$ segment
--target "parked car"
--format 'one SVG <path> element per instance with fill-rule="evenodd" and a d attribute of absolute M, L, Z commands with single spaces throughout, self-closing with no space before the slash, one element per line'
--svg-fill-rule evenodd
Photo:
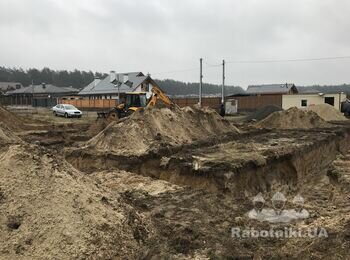
<path fill-rule="evenodd" d="M 76 117 L 80 118 L 82 116 L 82 112 L 72 105 L 68 104 L 58 104 L 52 108 L 53 114 L 56 116 L 63 116 L 66 118 L 72 117 Z"/>

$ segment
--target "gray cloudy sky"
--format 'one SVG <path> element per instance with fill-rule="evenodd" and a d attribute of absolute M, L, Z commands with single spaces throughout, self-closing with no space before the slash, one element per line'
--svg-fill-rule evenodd
<path fill-rule="evenodd" d="M 178 0 L 0 0 L 0 65 L 28 68 L 33 67 L 41 68 L 45 66 L 55 69 L 80 69 L 107 72 L 113 69 L 121 72 L 132 71 L 150 72 L 155 78 L 170 78 L 186 81 L 198 81 L 199 58 L 204 57 L 204 82 L 221 83 L 221 68 L 206 65 L 220 63 L 223 58 L 228 61 L 243 60 L 264 60 L 310 58 L 350 55 L 350 0 Z M 350 82 L 349 66 L 350 59 L 310 62 L 252 64 L 227 64 L 227 83 L 245 87 L 249 84 L 291 82 L 298 84 L 337 84 Z M 179 71 L 195 68 L 190 71 Z M 170 73 L 163 72 L 178 71 Z"/>

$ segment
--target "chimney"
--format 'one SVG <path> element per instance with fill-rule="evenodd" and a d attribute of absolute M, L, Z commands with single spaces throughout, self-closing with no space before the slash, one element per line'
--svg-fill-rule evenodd
<path fill-rule="evenodd" d="M 118 74 L 116 75 L 118 83 L 118 84 L 122 84 L 123 82 L 123 74 Z"/>
<path fill-rule="evenodd" d="M 95 88 L 100 80 L 100 78 L 96 76 L 94 78 L 94 86 Z"/>
<path fill-rule="evenodd" d="M 46 89 L 46 83 L 43 82 L 42 84 L 42 88 L 45 89 Z"/>
<path fill-rule="evenodd" d="M 110 82 L 113 83 L 114 83 L 116 79 L 116 75 L 115 71 L 110 71 Z"/>

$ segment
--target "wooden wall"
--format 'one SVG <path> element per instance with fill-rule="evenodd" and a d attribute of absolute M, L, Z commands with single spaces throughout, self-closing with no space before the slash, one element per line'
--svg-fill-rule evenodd
<path fill-rule="evenodd" d="M 63 99 L 59 99 L 59 103 L 75 105 L 74 106 L 80 109 L 98 109 L 111 108 L 116 106 L 117 104 L 117 100 L 109 99 L 90 99 L 92 100 L 87 99 L 73 100 Z M 205 106 L 210 107 L 214 109 L 219 110 L 221 102 L 221 98 L 215 97 L 211 97 L 209 98 L 202 98 L 202 102 L 203 106 Z M 172 101 L 173 101 L 178 105 L 181 107 L 190 106 L 194 106 L 192 105 L 198 104 L 198 98 L 173 98 Z"/>
<path fill-rule="evenodd" d="M 115 107 L 117 104 L 117 100 L 111 99 L 87 99 L 71 100 L 61 99 L 60 98 L 59 103 L 68 104 L 70 104 L 78 108 L 83 109 L 92 109 L 97 108 L 95 109 L 111 108 Z"/>
<path fill-rule="evenodd" d="M 253 111 L 259 108 L 269 105 L 274 105 L 282 107 L 282 95 L 274 95 L 268 94 L 270 95 L 244 96 L 228 97 L 228 99 L 234 99 L 238 100 L 238 111 Z M 105 109 L 115 107 L 117 104 L 117 100 L 109 99 L 96 99 L 66 100 L 60 99 L 59 103 L 71 104 L 81 109 Z M 221 102 L 221 97 L 203 97 L 202 100 L 202 105 L 219 111 Z M 181 107 L 192 106 L 198 103 L 198 98 L 171 98 L 175 103 Z"/>
<path fill-rule="evenodd" d="M 238 100 L 238 111 L 253 111 L 259 108 L 269 105 L 275 105 L 281 107 L 282 107 L 282 96 L 281 94 L 277 94 L 273 95 L 274 94 L 269 94 L 267 95 L 246 96 L 238 96 L 228 98 L 230 99 L 234 99 Z"/>
<path fill-rule="evenodd" d="M 218 110 L 220 109 L 221 102 L 221 98 L 217 97 L 203 97 L 202 100 L 202 106 L 207 107 Z M 198 104 L 198 98 L 174 98 L 172 99 L 179 107 L 192 106 Z"/>

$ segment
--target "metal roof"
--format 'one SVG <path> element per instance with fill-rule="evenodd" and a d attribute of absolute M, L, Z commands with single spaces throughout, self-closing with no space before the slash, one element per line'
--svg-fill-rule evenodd
<path fill-rule="evenodd" d="M 78 91 L 78 89 L 72 88 L 59 87 L 49 84 L 44 84 L 46 85 L 40 84 L 42 85 L 32 85 L 24 88 L 11 91 L 7 92 L 7 95 L 20 94 L 58 94 L 73 93 L 77 93 Z"/>
<path fill-rule="evenodd" d="M 0 91 L 4 91 L 11 90 L 11 89 L 14 90 L 20 88 L 22 88 L 23 87 L 21 83 L 17 82 L 0 82 Z"/>
<path fill-rule="evenodd" d="M 118 94 L 118 87 L 115 86 L 115 84 L 111 83 L 111 78 L 109 74 L 108 76 L 101 80 L 95 80 L 78 93 L 80 95 L 84 95 L 107 94 Z M 142 83 L 149 77 L 145 75 L 141 72 L 130 72 L 128 73 L 120 73 L 116 74 L 116 79 L 120 79 L 119 82 L 120 84 L 119 89 L 120 93 L 132 92 Z M 123 81 L 126 79 L 127 77 L 127 81 Z"/>
<path fill-rule="evenodd" d="M 286 83 L 288 84 L 279 84 L 259 85 L 254 85 L 248 86 L 248 88 L 246 92 L 248 94 L 269 94 L 267 93 L 274 94 L 285 94 L 289 92 L 292 88 L 295 88 L 296 92 L 298 91 L 295 86 L 294 84 L 290 84 Z"/>

